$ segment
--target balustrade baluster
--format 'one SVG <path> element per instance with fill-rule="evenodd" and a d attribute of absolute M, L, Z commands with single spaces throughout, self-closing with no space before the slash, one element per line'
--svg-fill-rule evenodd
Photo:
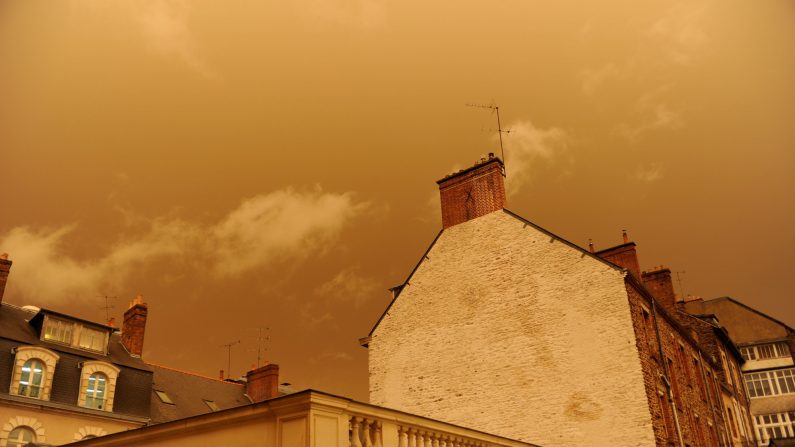
<path fill-rule="evenodd" d="M 383 447 L 382 440 L 382 422 L 377 420 L 373 422 L 373 439 L 374 437 L 373 447 Z"/>
<path fill-rule="evenodd" d="M 351 443 L 351 447 L 363 447 L 360 439 L 360 422 L 362 418 L 356 417 L 355 416 L 351 418 L 351 430 L 352 436 Z"/>
<path fill-rule="evenodd" d="M 399 426 L 398 431 L 398 447 L 408 447 L 408 442 L 407 437 L 408 437 L 406 428 L 402 427 L 404 426 Z"/>
<path fill-rule="evenodd" d="M 362 426 L 363 444 L 364 447 L 373 447 L 371 436 L 371 426 L 373 423 L 373 421 L 365 418 L 364 417 Z"/>
<path fill-rule="evenodd" d="M 440 441 L 441 435 L 434 433 L 432 434 L 433 446 L 434 447 L 440 447 Z"/>
<path fill-rule="evenodd" d="M 412 428 L 409 428 L 408 433 L 408 447 L 417 447 L 416 436 L 416 430 Z"/>

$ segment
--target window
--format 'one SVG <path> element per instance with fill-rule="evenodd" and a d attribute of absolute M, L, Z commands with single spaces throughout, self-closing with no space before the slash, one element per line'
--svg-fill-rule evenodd
<path fill-rule="evenodd" d="M 115 386 L 120 369 L 111 364 L 99 361 L 88 361 L 82 363 L 81 378 L 81 389 L 78 398 L 78 405 L 87 408 L 105 411 L 113 411 L 113 405 L 115 393 Z"/>
<path fill-rule="evenodd" d="M 29 427 L 25 426 L 20 426 L 11 430 L 7 439 L 7 447 L 21 447 L 36 441 L 36 435 L 33 429 Z"/>
<path fill-rule="evenodd" d="M 73 323 L 66 321 L 57 319 L 47 316 L 45 321 L 44 340 L 57 342 L 67 344 L 72 344 L 72 339 Z"/>
<path fill-rule="evenodd" d="M 87 389 L 86 390 L 86 397 L 85 406 L 88 408 L 103 409 L 105 402 L 105 395 L 107 384 L 107 377 L 101 373 L 94 373 L 89 376 Z"/>
<path fill-rule="evenodd" d="M 763 440 L 792 437 L 795 436 L 795 412 L 790 412 L 786 413 L 781 413 L 761 415 L 756 416 L 757 433 L 758 439 Z"/>
<path fill-rule="evenodd" d="M 783 358 L 791 356 L 790 349 L 786 342 L 777 342 L 775 343 L 771 343 L 752 346 L 747 346 L 740 349 L 741 353 L 746 360 L 759 360 L 766 359 Z"/>
<path fill-rule="evenodd" d="M 762 397 L 795 393 L 795 368 L 773 371 L 766 371 L 755 373 L 749 373 L 744 375 L 750 397 Z"/>
<path fill-rule="evenodd" d="M 42 362 L 38 359 L 30 359 L 23 364 L 21 376 L 20 376 L 17 394 L 28 397 L 39 398 L 41 393 L 42 379 L 44 372 L 44 367 Z"/>
<path fill-rule="evenodd" d="M 78 346 L 81 348 L 95 351 L 104 352 L 105 348 L 105 344 L 107 336 L 107 332 L 91 329 L 83 326 L 80 331 L 80 337 Z"/>
<path fill-rule="evenodd" d="M 163 403 L 170 404 L 174 405 L 174 403 L 165 391 L 155 390 L 154 391 L 158 397 Z"/>
<path fill-rule="evenodd" d="M 41 339 L 45 341 L 63 344 L 76 348 L 98 352 L 105 353 L 108 339 L 109 331 L 90 327 L 81 323 L 53 317 L 50 315 L 45 315 Z"/>
<path fill-rule="evenodd" d="M 21 346 L 14 348 L 15 357 L 10 389 L 10 394 L 45 400 L 50 400 L 50 386 L 59 356 L 55 353 L 45 348 L 33 346 Z"/>
<path fill-rule="evenodd" d="M 220 411 L 220 408 L 214 401 L 210 400 L 204 400 L 205 403 L 213 412 Z"/>

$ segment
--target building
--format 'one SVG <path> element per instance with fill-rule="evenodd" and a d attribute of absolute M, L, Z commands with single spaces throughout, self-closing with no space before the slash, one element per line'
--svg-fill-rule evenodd
<path fill-rule="evenodd" d="M 362 343 L 369 349 L 370 400 L 373 404 L 406 411 L 544 446 L 695 446 L 740 445 L 750 442 L 751 428 L 740 419 L 744 409 L 734 407 L 726 413 L 721 389 L 730 378 L 730 365 L 743 361 L 737 352 L 723 364 L 699 343 L 699 333 L 683 323 L 674 306 L 663 304 L 659 288 L 660 271 L 641 274 L 635 244 L 627 240 L 619 246 L 592 253 L 505 209 L 505 193 L 502 162 L 491 154 L 475 165 L 439 180 L 443 227 L 403 284 L 393 289 L 393 300 Z M 725 414 L 734 415 L 738 433 L 727 440 Z"/>
<path fill-rule="evenodd" d="M 262 402 L 193 417 L 79 442 L 75 447 L 114 447 L 118 446 L 153 447 L 192 447 L 197 445 L 263 447 L 409 447 L 534 447 L 529 444 L 402 412 L 376 406 L 312 390 L 300 392 Z"/>
<path fill-rule="evenodd" d="M 745 361 L 742 367 L 742 374 L 750 396 L 750 410 L 759 445 L 795 445 L 795 362 L 793 362 L 793 347 L 795 347 L 795 330 L 784 323 L 729 297 L 724 297 L 709 300 L 695 299 L 680 303 L 689 313 L 715 319 L 727 328 L 732 338 L 739 346 Z"/>
<path fill-rule="evenodd" d="M 108 324 L 100 324 L 51 310 L 30 306 L 18 307 L 2 301 L 12 262 L 3 255 L 0 259 L 0 447 L 20 446 L 32 442 L 56 445 L 245 405 L 276 396 L 278 392 L 278 365 L 268 365 L 248 373 L 248 382 L 240 383 L 209 378 L 146 363 L 141 357 L 149 308 L 139 295 L 132 301 L 120 329 Z"/>

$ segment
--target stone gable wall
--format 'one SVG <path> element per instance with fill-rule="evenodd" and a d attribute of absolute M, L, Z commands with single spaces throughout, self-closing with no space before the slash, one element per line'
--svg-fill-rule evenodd
<path fill-rule="evenodd" d="M 375 330 L 369 343 L 370 399 L 373 403 L 548 447 L 563 446 L 653 446 L 656 442 L 624 279 L 624 273 L 501 211 L 496 212 L 446 229 Z"/>

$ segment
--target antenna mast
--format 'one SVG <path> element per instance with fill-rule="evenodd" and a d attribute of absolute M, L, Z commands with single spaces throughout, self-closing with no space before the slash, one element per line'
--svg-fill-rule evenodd
<path fill-rule="evenodd" d="M 680 289 L 680 293 L 682 294 L 682 301 L 686 301 L 687 298 L 684 292 L 684 291 L 680 274 L 684 274 L 687 272 L 685 271 L 677 271 L 675 272 Z"/>
<path fill-rule="evenodd" d="M 109 312 L 109 310 L 114 308 L 115 306 L 111 304 L 110 304 L 109 300 L 112 299 L 118 299 L 118 296 L 113 296 L 101 295 L 97 297 L 100 298 L 104 298 L 105 302 L 105 306 L 100 306 L 100 308 L 105 310 L 106 316 L 106 321 L 110 321 Z"/>
<path fill-rule="evenodd" d="M 501 122 L 499 110 L 499 106 L 495 103 L 490 104 L 492 105 L 472 104 L 466 104 L 466 106 L 471 107 L 478 108 L 489 109 L 496 113 L 498 127 L 497 128 L 497 132 L 499 136 L 500 147 L 501 151 L 501 156 L 503 163 L 503 175 L 507 177 L 506 159 L 504 153 L 503 137 L 503 133 L 507 134 L 511 133 L 511 130 L 503 130 L 501 127 Z"/>
<path fill-rule="evenodd" d="M 266 352 L 268 351 L 268 342 L 270 338 L 269 334 L 270 328 L 268 327 L 258 327 L 253 329 L 258 331 L 256 352 L 257 352 L 257 360 L 256 367 L 259 368 L 263 359 L 263 351 Z"/>
<path fill-rule="evenodd" d="M 227 376 L 227 380 L 230 376 L 231 362 L 231 347 L 237 344 L 242 343 L 240 342 L 242 341 L 238 340 L 223 345 L 220 347 L 226 347 L 228 351 L 228 357 Z"/>

